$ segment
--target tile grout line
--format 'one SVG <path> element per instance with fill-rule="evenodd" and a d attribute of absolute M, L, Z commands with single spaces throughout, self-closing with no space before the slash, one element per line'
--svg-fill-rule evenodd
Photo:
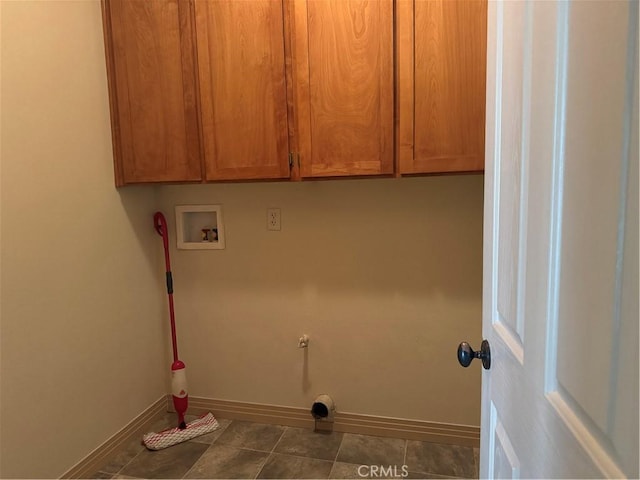
<path fill-rule="evenodd" d="M 289 428 L 288 426 L 284 426 L 284 429 L 280 436 L 272 448 L 270 453 L 275 453 L 275 449 L 281 441 L 283 437 L 288 430 Z"/>
<path fill-rule="evenodd" d="M 474 476 L 473 478 L 477 480 L 480 477 L 479 472 L 479 448 L 478 451 L 478 458 L 476 459 L 475 451 L 476 447 L 471 447 L 473 460 L 474 472 Z"/>
<path fill-rule="evenodd" d="M 345 439 L 346 433 L 343 433 L 342 436 L 339 447 L 338 448 L 332 464 L 332 467 L 329 473 L 329 478 L 331 478 L 331 474 L 332 474 L 337 462 L 337 460 Z"/>
<path fill-rule="evenodd" d="M 124 475 L 123 470 L 128 466 L 139 456 L 148 449 L 145 447 L 141 450 L 135 455 L 119 469 L 116 473 L 112 474 L 112 478 L 117 475 Z M 108 473 L 110 472 L 105 472 Z"/>
<path fill-rule="evenodd" d="M 335 460 L 333 461 L 321 458 L 311 456 L 299 455 L 288 453 L 284 453 L 276 452 L 275 450 L 278 445 L 281 441 L 284 436 L 285 432 L 292 427 L 285 426 L 285 430 L 279 439 L 274 446 L 271 452 L 259 451 L 257 452 L 266 453 L 270 454 L 265 458 L 264 462 L 254 480 L 256 480 L 259 475 L 264 467 L 264 465 L 272 455 L 280 455 L 285 457 L 289 457 L 296 458 L 304 460 L 310 460 L 322 462 L 330 462 L 332 465 L 329 475 L 329 477 L 335 463 Z M 243 449 L 240 447 L 236 447 L 234 448 Z M 250 450 L 249 448 L 244 450 Z M 341 442 L 342 445 L 342 439 Z M 336 456 L 337 459 L 337 453 Z"/>
<path fill-rule="evenodd" d="M 139 456 L 144 452 L 149 450 L 145 446 L 135 455 L 126 463 L 117 471 L 119 472 L 113 473 L 111 479 L 118 475 L 124 475 L 123 470 L 128 466 Z M 166 420 L 169 412 L 165 412 L 163 415 L 158 417 L 155 422 L 148 426 L 150 428 L 162 420 Z M 141 439 L 141 444 L 144 445 L 142 441 Z"/>
<path fill-rule="evenodd" d="M 193 469 L 201 458 L 205 455 L 208 450 L 210 450 L 220 437 L 226 430 L 232 422 L 231 420 L 228 424 L 223 427 L 219 423 L 219 428 L 214 431 L 220 430 L 219 434 L 208 446 L 206 450 L 202 453 L 185 473 L 181 478 L 185 479 Z M 195 439 L 190 439 L 187 443 L 196 443 L 208 445 L 207 444 L 206 442 L 202 442 L 192 441 Z"/>
<path fill-rule="evenodd" d="M 270 452 L 265 452 L 269 454 L 264 458 L 264 459 L 261 466 L 260 467 L 257 471 L 256 475 L 254 476 L 254 480 L 256 480 L 257 479 L 264 468 L 266 464 L 269 459 L 274 453 L 275 449 L 282 439 L 285 433 L 289 428 L 288 426 L 284 426 L 284 429 L 281 434 L 277 441 L 275 443 Z"/>
<path fill-rule="evenodd" d="M 407 470 L 408 470 L 408 466 L 406 460 L 407 453 L 408 447 L 408 439 L 405 439 L 404 451 L 403 460 L 403 466 L 407 466 Z"/>
<path fill-rule="evenodd" d="M 270 452 L 255 450 L 248 449 L 239 447 L 227 446 L 230 448 L 234 448 L 234 449 L 250 451 L 260 453 L 266 453 L 269 457 L 271 454 L 275 455 L 279 455 L 285 457 L 289 457 L 296 458 L 300 459 L 313 460 L 321 462 L 327 462 L 332 463 L 332 461 L 330 460 L 308 456 L 292 454 L 288 453 Z"/>
<path fill-rule="evenodd" d="M 122 465 L 118 471 L 114 473 L 110 472 L 107 472 L 103 470 L 98 470 L 113 476 L 110 478 L 112 478 L 118 475 L 124 475 L 123 470 L 128 466 L 139 456 L 148 449 L 144 447 L 127 462 L 123 465 Z M 165 417 L 163 413 L 163 417 L 157 417 L 159 418 L 155 421 L 158 422 Z M 150 429 L 153 424 L 149 426 Z M 142 445 L 142 440 L 141 443 Z M 104 464 L 103 467 L 105 466 Z"/>
<path fill-rule="evenodd" d="M 222 429 L 222 430 L 219 436 L 215 439 L 209 444 L 202 442 L 194 442 L 193 439 L 183 443 L 192 443 L 196 444 L 207 445 L 207 447 L 191 466 L 185 473 L 181 478 L 185 479 L 206 453 L 211 449 L 218 439 L 226 429 L 228 425 Z"/>
<path fill-rule="evenodd" d="M 271 455 L 271 453 L 270 453 L 263 459 L 262 463 L 257 471 L 257 472 L 253 478 L 254 478 L 254 480 L 258 478 L 258 476 L 259 476 Z"/>
<path fill-rule="evenodd" d="M 337 459 L 344 443 L 344 442 L 346 435 L 348 435 L 347 433 L 343 433 L 342 436 L 342 438 L 334 459 L 334 463 L 337 462 Z"/>

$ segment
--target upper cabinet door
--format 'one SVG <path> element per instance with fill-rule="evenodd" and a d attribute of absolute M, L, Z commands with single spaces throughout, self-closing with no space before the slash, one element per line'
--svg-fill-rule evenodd
<path fill-rule="evenodd" d="M 195 52 L 193 43 L 191 17 L 188 3 L 178 0 L 131 1 L 121 0 L 105 0 L 103 4 L 103 13 L 112 124 L 116 186 L 134 183 L 201 180 L 200 150 L 196 101 Z"/>
<path fill-rule="evenodd" d="M 290 173 L 287 114 L 287 95 L 285 79 L 285 61 L 282 2 L 274 0 L 238 0 L 218 1 L 196 0 L 195 8 L 202 129 L 205 159 L 206 180 L 288 178 Z"/>
<path fill-rule="evenodd" d="M 294 125 L 292 129 L 296 134 L 301 177 L 389 174 L 393 173 L 393 2 L 389 0 L 370 1 L 350 0 L 310 0 L 289 2 L 289 16 L 291 28 Z"/>
<path fill-rule="evenodd" d="M 485 85 L 486 59 L 486 30 L 487 0 L 397 0 L 398 108 L 397 150 L 399 174 L 471 171 L 482 171 L 484 167 Z"/>

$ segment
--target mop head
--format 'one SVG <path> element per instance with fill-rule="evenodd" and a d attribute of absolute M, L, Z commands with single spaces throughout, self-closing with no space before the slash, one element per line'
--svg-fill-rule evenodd
<path fill-rule="evenodd" d="M 160 450 L 189 440 L 201 435 L 211 433 L 219 428 L 219 424 L 211 412 L 187 424 L 185 429 L 174 428 L 168 429 L 155 433 L 154 432 L 143 435 L 143 444 L 150 450 Z"/>

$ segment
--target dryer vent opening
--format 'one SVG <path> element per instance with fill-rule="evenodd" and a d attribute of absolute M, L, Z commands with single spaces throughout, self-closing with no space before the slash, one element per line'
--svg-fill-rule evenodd
<path fill-rule="evenodd" d="M 328 417 L 329 415 L 329 411 L 328 406 L 324 404 L 319 402 L 315 402 L 312 406 L 311 412 L 314 418 L 317 419 L 323 419 Z"/>
<path fill-rule="evenodd" d="M 329 395 L 323 394 L 317 397 L 314 401 L 311 408 L 311 413 L 315 420 L 328 421 L 333 421 L 335 410 L 335 406 L 333 401 Z"/>

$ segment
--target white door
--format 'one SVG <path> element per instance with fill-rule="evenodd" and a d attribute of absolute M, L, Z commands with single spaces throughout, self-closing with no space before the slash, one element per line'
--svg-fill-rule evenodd
<path fill-rule="evenodd" d="M 490 2 L 488 21 L 487 114 L 485 188 L 483 334 L 491 346 L 491 368 L 482 372 L 481 477 L 513 478 L 594 477 L 638 477 L 638 260 L 638 96 L 637 55 L 638 5 L 636 1 L 515 2 Z M 469 343 L 478 349 L 481 338 Z"/>

